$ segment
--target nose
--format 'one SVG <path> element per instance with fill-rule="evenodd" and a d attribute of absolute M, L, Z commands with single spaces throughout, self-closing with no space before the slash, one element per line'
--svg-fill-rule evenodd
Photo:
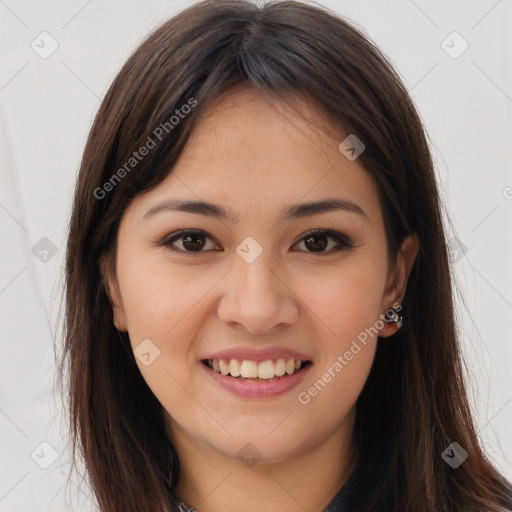
<path fill-rule="evenodd" d="M 218 306 L 217 314 L 220 321 L 232 327 L 243 328 L 251 334 L 269 334 L 295 323 L 298 317 L 298 301 L 293 292 L 293 287 L 283 272 L 282 267 L 272 262 L 270 257 L 264 251 L 256 260 L 249 263 L 237 255 L 234 262 L 234 267 L 224 282 L 225 290 Z"/>

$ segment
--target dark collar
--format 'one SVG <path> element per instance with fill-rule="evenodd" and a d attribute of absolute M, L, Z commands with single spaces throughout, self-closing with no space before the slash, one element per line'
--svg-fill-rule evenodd
<path fill-rule="evenodd" d="M 356 495 L 360 490 L 363 482 L 362 477 L 362 469 L 360 464 L 354 470 L 346 482 L 326 508 L 321 512 L 349 512 L 353 509 L 352 504 Z"/>

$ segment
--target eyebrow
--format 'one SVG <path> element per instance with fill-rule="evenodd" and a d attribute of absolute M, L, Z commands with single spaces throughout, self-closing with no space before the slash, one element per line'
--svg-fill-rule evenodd
<path fill-rule="evenodd" d="M 239 220 L 239 215 L 229 208 L 204 201 L 197 201 L 169 199 L 159 203 L 148 210 L 141 219 L 145 221 L 162 212 L 173 211 L 178 211 L 213 217 L 230 221 L 236 224 Z M 303 203 L 286 207 L 281 212 L 279 220 L 285 220 L 301 218 L 336 211 L 345 211 L 359 215 L 364 220 L 369 222 L 369 217 L 362 208 L 355 203 L 347 199 L 339 198 L 327 198 L 319 201 Z"/>

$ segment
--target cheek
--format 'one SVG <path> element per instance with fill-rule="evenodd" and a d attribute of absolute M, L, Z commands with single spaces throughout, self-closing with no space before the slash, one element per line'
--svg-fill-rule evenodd
<path fill-rule="evenodd" d="M 353 340 L 376 324 L 379 317 L 384 279 L 377 265 L 371 266 L 367 260 L 362 258 L 352 262 L 335 272 L 330 273 L 329 278 L 312 278 L 305 282 L 303 296 L 307 298 L 307 305 L 320 321 L 318 325 L 322 327 L 322 337 L 325 341 L 326 352 L 333 354 L 343 350 Z M 364 334 L 359 337 L 364 339 Z"/>
<path fill-rule="evenodd" d="M 124 273 L 121 278 L 124 285 L 122 291 L 123 299 L 130 335 L 135 342 L 137 338 L 148 338 L 161 341 L 167 336 L 171 336 L 181 328 L 184 320 L 190 312 L 192 305 L 200 301 L 201 295 L 205 293 L 202 289 L 206 287 L 207 283 L 194 283 L 185 273 L 173 271 L 169 264 L 165 262 L 148 259 L 144 260 L 133 259 L 124 269 Z"/>
<path fill-rule="evenodd" d="M 318 311 L 322 321 L 317 323 L 321 330 L 322 348 L 314 372 L 303 384 L 297 394 L 298 408 L 308 414 L 312 426 L 315 422 L 314 417 L 323 417 L 322 428 L 327 430 L 335 428 L 354 406 L 369 375 L 376 351 L 377 331 L 380 327 L 377 323 L 380 294 L 375 289 L 374 282 L 367 273 L 359 273 L 354 271 L 338 280 L 335 284 L 325 284 L 325 295 L 317 288 L 311 299 L 311 307 Z"/>
<path fill-rule="evenodd" d="M 306 283 L 308 306 L 319 320 L 316 324 L 319 330 L 317 333 L 322 341 L 322 348 L 314 374 L 301 389 L 303 393 L 298 402 L 306 406 L 310 401 L 315 403 L 314 407 L 320 410 L 324 407 L 332 408 L 335 402 L 338 408 L 346 408 L 338 413 L 344 414 L 355 402 L 369 374 L 375 353 L 378 331 L 382 326 L 379 318 L 383 279 L 379 267 L 362 258 L 352 262 L 331 275 L 331 279 Z"/>
<path fill-rule="evenodd" d="M 137 364 L 147 384 L 162 403 L 172 395 L 174 405 L 191 400 L 189 396 L 182 387 L 188 388 L 191 379 L 190 368 L 198 364 L 194 341 L 202 327 L 206 316 L 211 313 L 208 300 L 209 294 L 222 275 L 218 272 L 198 273 L 197 267 L 192 266 L 188 269 L 180 269 L 170 264 L 166 259 L 147 256 L 138 258 L 134 257 L 119 267 L 120 280 L 124 278 L 122 292 L 130 340 Z M 158 355 L 150 365 L 146 366 L 138 356 L 139 352 L 146 352 L 141 343 L 148 339 L 157 347 L 152 349 Z"/>
<path fill-rule="evenodd" d="M 185 389 L 189 379 L 187 366 L 190 353 L 190 340 L 197 326 L 194 320 L 194 307 L 211 286 L 206 278 L 199 283 L 192 282 L 186 273 L 173 271 L 168 262 L 148 257 L 146 259 L 133 257 L 118 266 L 118 273 L 122 288 L 123 303 L 128 324 L 129 336 L 136 363 L 146 383 L 160 402 L 169 410 L 185 410 L 190 401 L 190 396 Z M 149 364 L 145 364 L 142 353 L 149 353 Z"/>

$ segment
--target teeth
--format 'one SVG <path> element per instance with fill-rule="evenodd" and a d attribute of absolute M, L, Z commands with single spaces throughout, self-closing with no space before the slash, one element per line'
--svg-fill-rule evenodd
<path fill-rule="evenodd" d="M 240 377 L 246 379 L 256 378 L 268 380 L 283 376 L 286 374 L 291 375 L 303 366 L 303 361 L 291 359 L 279 359 L 275 361 L 267 360 L 259 363 L 254 361 L 233 359 L 229 360 L 223 359 L 217 360 L 207 359 L 208 366 L 218 373 L 225 375 L 229 375 L 233 377 Z"/>
<path fill-rule="evenodd" d="M 227 375 L 229 372 L 229 364 L 227 364 L 222 358 L 219 362 L 220 368 L 222 375 Z"/>
<path fill-rule="evenodd" d="M 229 372 L 233 377 L 237 377 L 241 375 L 241 366 L 238 360 L 234 359 L 232 359 L 229 364 Z"/>
<path fill-rule="evenodd" d="M 258 365 L 258 378 L 263 379 L 269 379 L 274 377 L 275 375 L 275 367 L 274 363 L 270 360 L 266 360 L 268 361 L 260 362 Z"/>
<path fill-rule="evenodd" d="M 248 361 L 244 360 L 241 364 L 240 369 L 241 376 L 245 378 L 254 378 L 258 377 L 258 363 L 257 363 L 253 361 Z"/>
<path fill-rule="evenodd" d="M 286 363 L 284 359 L 278 359 L 275 366 L 275 375 L 278 376 L 283 376 L 286 372 Z"/>

